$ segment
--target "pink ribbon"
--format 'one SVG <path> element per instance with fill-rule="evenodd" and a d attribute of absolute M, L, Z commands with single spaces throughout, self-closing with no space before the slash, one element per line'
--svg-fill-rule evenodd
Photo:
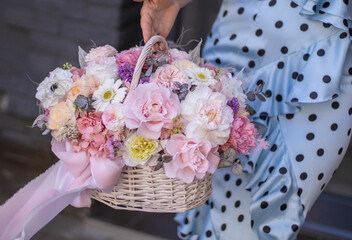
<path fill-rule="evenodd" d="M 60 160 L 45 172 L 33 180 L 20 190 L 0 208 L 0 240 L 6 240 L 19 239 L 24 240 L 29 239 L 38 231 L 49 222 L 67 206 L 70 204 L 76 207 L 90 207 L 91 203 L 90 196 L 90 191 L 97 188 L 109 190 L 117 183 L 121 173 L 124 163 L 118 160 L 114 160 L 90 157 L 84 152 L 76 153 L 72 151 L 72 146 L 67 142 L 59 142 L 53 139 L 52 142 L 52 150 Z"/>

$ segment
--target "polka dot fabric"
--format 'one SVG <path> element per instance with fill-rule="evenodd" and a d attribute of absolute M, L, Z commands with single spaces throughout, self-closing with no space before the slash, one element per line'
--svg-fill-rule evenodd
<path fill-rule="evenodd" d="M 332 1 L 304 0 L 289 1 L 263 0 L 224 0 L 217 19 L 209 36 L 203 52 L 206 59 L 218 66 L 234 65 L 239 70 L 245 67 L 245 72 L 251 81 L 247 83 L 249 89 L 254 90 L 257 85 L 264 84 L 263 91 L 269 96 L 266 102 L 249 102 L 257 111 L 252 120 L 266 126 L 265 136 L 270 144 L 269 148 L 255 153 L 249 157 L 241 155 L 239 156 L 245 172 L 239 176 L 232 175 L 231 169 L 220 169 L 213 178 L 213 193 L 206 204 L 198 208 L 176 215 L 175 219 L 179 224 L 178 233 L 181 239 L 226 239 L 281 239 L 295 239 L 308 212 L 335 172 L 346 151 L 351 137 L 352 119 L 352 48 L 350 35 L 352 7 L 352 1 L 336 0 Z"/>

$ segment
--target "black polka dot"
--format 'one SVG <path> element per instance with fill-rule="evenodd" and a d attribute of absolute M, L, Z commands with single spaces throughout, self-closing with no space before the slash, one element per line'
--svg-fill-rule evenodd
<path fill-rule="evenodd" d="M 248 64 L 249 69 L 250 68 L 254 68 L 255 67 L 255 63 L 252 59 Z"/>
<path fill-rule="evenodd" d="M 320 49 L 317 51 L 317 55 L 321 57 L 325 55 L 325 50 L 324 49 Z"/>
<path fill-rule="evenodd" d="M 271 230 L 269 226 L 268 227 L 267 225 L 263 227 L 263 231 L 266 233 L 270 233 Z"/>
<path fill-rule="evenodd" d="M 200 213 L 198 210 L 195 215 L 195 217 L 198 217 Z"/>
<path fill-rule="evenodd" d="M 298 6 L 295 2 L 291 1 L 290 5 L 292 8 L 296 8 Z"/>
<path fill-rule="evenodd" d="M 287 173 L 287 169 L 285 167 L 281 167 L 279 170 L 280 174 L 286 174 Z"/>
<path fill-rule="evenodd" d="M 218 58 L 216 60 L 215 58 L 215 62 L 218 64 L 221 64 L 221 60 Z"/>
<path fill-rule="evenodd" d="M 242 180 L 241 179 L 237 179 L 236 182 L 236 186 L 240 186 L 242 182 Z"/>
<path fill-rule="evenodd" d="M 276 0 L 271 0 L 269 3 L 270 8 L 271 7 L 275 5 L 276 4 Z"/>
<path fill-rule="evenodd" d="M 281 53 L 286 54 L 288 53 L 288 48 L 285 46 L 284 45 L 281 49 Z"/>
<path fill-rule="evenodd" d="M 268 113 L 265 112 L 261 112 L 263 113 L 260 113 L 259 117 L 261 118 L 259 119 L 266 120 L 268 116 Z"/>
<path fill-rule="evenodd" d="M 310 121 L 315 121 L 317 119 L 317 115 L 315 114 L 311 114 L 311 116 L 310 114 L 308 118 L 309 120 Z"/>
<path fill-rule="evenodd" d="M 300 174 L 300 179 L 302 180 L 306 180 L 308 176 L 306 172 L 304 172 Z"/>
<path fill-rule="evenodd" d="M 218 44 L 217 43 L 219 42 L 219 39 L 215 39 L 213 43 L 214 46 Z"/>
<path fill-rule="evenodd" d="M 304 212 L 305 208 L 305 205 L 303 203 L 302 205 L 302 209 Z"/>
<path fill-rule="evenodd" d="M 324 154 L 324 149 L 320 148 L 317 150 L 317 155 L 319 156 L 323 156 Z"/>
<path fill-rule="evenodd" d="M 263 197 L 269 194 L 269 192 L 267 190 L 263 195 Z"/>
<path fill-rule="evenodd" d="M 298 154 L 296 157 L 296 161 L 299 162 L 303 161 L 304 159 L 304 155 L 302 154 Z"/>
<path fill-rule="evenodd" d="M 291 119 L 294 117 L 294 114 L 286 114 L 286 119 L 290 120 Z"/>
<path fill-rule="evenodd" d="M 283 193 L 286 193 L 287 191 L 287 186 L 285 185 L 279 190 Z"/>
<path fill-rule="evenodd" d="M 252 161 L 248 161 L 248 163 L 247 164 L 251 167 L 253 168 L 254 165 Z"/>
<path fill-rule="evenodd" d="M 280 207 L 281 212 L 282 211 L 286 210 L 287 206 L 287 204 L 282 204 Z"/>
<path fill-rule="evenodd" d="M 314 92 L 311 92 L 309 96 L 310 96 L 311 99 L 316 99 L 318 96 L 317 92 L 313 91 Z"/>
<path fill-rule="evenodd" d="M 243 6 L 242 8 L 241 6 L 238 10 L 238 14 L 241 14 L 239 15 L 243 14 L 244 10 Z"/>
<path fill-rule="evenodd" d="M 223 17 L 227 17 L 225 16 L 229 13 L 228 12 L 226 9 L 223 13 Z"/>
<path fill-rule="evenodd" d="M 331 107 L 334 109 L 338 109 L 339 107 L 339 102 L 335 101 L 331 104 Z"/>
<path fill-rule="evenodd" d="M 206 230 L 206 237 L 210 238 L 212 235 L 212 231 L 208 230 L 207 232 Z"/>
<path fill-rule="evenodd" d="M 348 71 L 349 75 L 352 75 L 352 67 L 351 68 L 350 67 Z"/>
<path fill-rule="evenodd" d="M 348 115 L 352 115 L 352 107 L 350 108 L 348 113 L 350 114 Z"/>
<path fill-rule="evenodd" d="M 238 222 L 242 222 L 244 219 L 244 214 L 243 216 L 242 214 L 238 216 Z"/>
<path fill-rule="evenodd" d="M 181 232 L 181 234 L 180 232 L 181 237 L 187 237 L 187 234 Z"/>
<path fill-rule="evenodd" d="M 330 128 L 331 128 L 332 131 L 336 131 L 338 127 L 339 126 L 335 123 L 333 123 Z"/>
<path fill-rule="evenodd" d="M 309 26 L 307 24 L 303 24 L 300 26 L 300 30 L 304 32 L 308 30 Z"/>
<path fill-rule="evenodd" d="M 230 40 L 234 40 L 237 36 L 236 34 L 232 34 L 230 37 Z"/>
<path fill-rule="evenodd" d="M 343 150 L 342 146 L 338 151 L 338 155 L 341 155 L 343 151 Z"/>
<path fill-rule="evenodd" d="M 212 32 L 210 32 L 209 35 L 210 39 L 212 36 Z"/>
<path fill-rule="evenodd" d="M 314 139 L 315 136 L 314 133 L 309 133 L 306 135 L 306 139 L 310 141 Z"/>
<path fill-rule="evenodd" d="M 313 11 L 316 12 L 316 6 L 315 4 L 312 8 Z"/>
<path fill-rule="evenodd" d="M 343 19 L 343 24 L 347 27 L 348 27 L 348 23 L 347 19 Z"/>
<path fill-rule="evenodd" d="M 332 99 L 334 99 L 338 97 L 338 94 L 333 94 Z"/>
<path fill-rule="evenodd" d="M 322 180 L 323 176 L 324 178 L 324 173 L 320 173 L 318 176 L 318 179 L 319 181 Z"/>
<path fill-rule="evenodd" d="M 265 52 L 265 50 L 263 49 L 259 49 L 257 53 L 259 56 L 264 56 Z"/>
<path fill-rule="evenodd" d="M 262 29 L 260 29 L 256 30 L 256 34 L 255 32 L 256 36 L 258 36 L 258 37 L 262 35 L 263 32 Z"/>
<path fill-rule="evenodd" d="M 349 35 L 352 36 L 352 28 L 349 28 Z"/>
<path fill-rule="evenodd" d="M 189 222 L 188 218 L 186 217 L 184 220 L 184 224 L 186 224 L 186 226 Z"/>
<path fill-rule="evenodd" d="M 267 97 L 271 97 L 272 95 L 272 94 L 271 90 L 267 90 L 266 89 L 265 94 Z"/>
<path fill-rule="evenodd" d="M 292 74 L 292 78 L 295 79 L 298 77 L 298 72 L 293 72 Z"/>
<path fill-rule="evenodd" d="M 298 102 L 298 99 L 297 98 L 293 98 L 292 97 L 291 102 Z"/>
<path fill-rule="evenodd" d="M 281 28 L 283 26 L 283 22 L 281 21 L 277 21 L 275 24 L 276 29 L 277 28 Z"/>
<path fill-rule="evenodd" d="M 277 95 L 276 96 L 276 100 L 279 102 L 283 101 L 282 100 L 282 96 L 279 94 Z"/>
<path fill-rule="evenodd" d="M 329 28 L 332 24 L 323 22 L 323 27 L 325 28 Z"/>
<path fill-rule="evenodd" d="M 226 230 L 227 225 L 225 223 L 221 225 L 221 230 L 224 231 Z"/>
<path fill-rule="evenodd" d="M 309 59 L 310 55 L 310 54 L 307 53 L 303 55 L 303 60 L 306 61 Z"/>
<path fill-rule="evenodd" d="M 221 212 L 224 213 L 226 210 L 226 206 L 224 204 L 221 208 Z"/>
<path fill-rule="evenodd" d="M 253 228 L 254 224 L 254 220 L 251 220 L 251 228 Z"/>
<path fill-rule="evenodd" d="M 261 205 L 260 205 L 262 209 L 264 209 L 268 207 L 268 203 L 265 201 L 261 202 Z"/>
<path fill-rule="evenodd" d="M 292 231 L 295 232 L 297 231 L 299 227 L 297 226 L 299 225 L 293 224 L 291 227 Z"/>
<path fill-rule="evenodd" d="M 325 14 L 325 11 L 319 10 L 319 14 Z"/>
<path fill-rule="evenodd" d="M 321 191 L 324 189 L 326 184 L 324 183 L 321 187 Z"/>
<path fill-rule="evenodd" d="M 230 198 L 232 194 L 231 191 L 227 191 L 226 193 L 226 197 L 229 198 Z"/>
<path fill-rule="evenodd" d="M 350 128 L 347 133 L 348 136 L 350 136 L 351 132 L 351 128 Z"/>
<path fill-rule="evenodd" d="M 344 32 L 340 34 L 340 38 L 343 39 L 347 37 L 348 36 L 346 32 Z"/>
<path fill-rule="evenodd" d="M 350 0 L 343 0 L 343 2 L 347 5 L 348 5 L 348 1 Z"/>
<path fill-rule="evenodd" d="M 331 81 L 331 77 L 329 75 L 325 75 L 323 78 L 323 82 L 325 83 L 329 83 Z"/>
<path fill-rule="evenodd" d="M 303 82 L 304 76 L 303 74 L 299 74 L 297 78 L 297 81 L 301 82 L 302 80 Z"/>
<path fill-rule="evenodd" d="M 235 208 L 238 208 L 240 205 L 240 201 L 238 199 L 234 204 Z"/>
<path fill-rule="evenodd" d="M 243 46 L 242 49 L 242 51 L 247 53 L 249 50 L 247 46 Z"/>
<path fill-rule="evenodd" d="M 331 5 L 330 4 L 329 2 L 325 2 L 322 6 L 323 8 L 327 8 Z"/>
<path fill-rule="evenodd" d="M 210 204 L 210 208 L 213 209 L 214 207 L 214 202 L 211 202 Z"/>
<path fill-rule="evenodd" d="M 268 171 L 270 172 L 268 173 L 272 173 L 273 169 L 274 171 L 274 166 L 271 166 Z"/>
<path fill-rule="evenodd" d="M 229 181 L 230 177 L 230 175 L 229 174 L 225 174 L 224 179 L 224 181 Z"/>
<path fill-rule="evenodd" d="M 302 188 L 299 188 L 297 192 L 297 195 L 300 197 L 301 196 L 303 191 Z"/>
<path fill-rule="evenodd" d="M 253 21 L 255 21 L 257 16 L 257 15 L 256 13 L 253 17 Z"/>
<path fill-rule="evenodd" d="M 280 69 L 284 68 L 284 62 L 280 61 L 279 63 L 278 61 L 277 67 Z"/>

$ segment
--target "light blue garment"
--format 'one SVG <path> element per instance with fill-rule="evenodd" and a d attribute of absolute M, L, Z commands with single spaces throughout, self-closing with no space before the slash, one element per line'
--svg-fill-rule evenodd
<path fill-rule="evenodd" d="M 248 84 L 249 90 L 254 90 L 258 84 L 264 84 L 263 91 L 269 96 L 266 102 L 248 102 L 257 112 L 253 117 L 253 121 L 263 123 L 267 127 L 265 135 L 270 144 L 269 149 L 254 153 L 251 157 L 239 156 L 245 171 L 239 178 L 232 174 L 230 169 L 219 169 L 213 179 L 213 193 L 207 204 L 176 216 L 176 221 L 180 222 L 179 236 L 184 239 L 216 239 L 227 240 L 238 239 L 242 240 L 263 239 L 295 239 L 309 210 L 336 170 L 346 151 L 351 137 L 352 117 L 352 2 L 348 0 L 279 0 L 224 0 L 217 19 L 209 36 L 203 52 L 204 58 L 218 66 L 233 65 L 239 70 L 246 66 L 245 74 L 251 80 Z"/>

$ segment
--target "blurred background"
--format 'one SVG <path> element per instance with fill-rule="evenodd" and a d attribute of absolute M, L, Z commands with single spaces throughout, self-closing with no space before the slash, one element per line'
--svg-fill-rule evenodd
<path fill-rule="evenodd" d="M 141 31 L 139 25 L 139 13 L 141 4 L 129 0 L 0 0 L 0 205 L 27 183 L 57 161 L 50 149 L 50 136 L 41 136 L 39 129 L 29 127 L 39 113 L 35 100 L 36 84 L 43 80 L 49 71 L 68 62 L 78 67 L 77 54 L 77 45 L 88 51 L 94 45 L 110 44 L 120 50 L 126 49 L 142 42 Z M 96 201 L 90 209 L 76 209 L 70 206 L 66 209 L 32 239 L 86 239 L 113 239 L 122 240 L 126 239 L 145 240 L 178 239 L 176 235 L 176 224 L 172 219 L 174 214 L 156 214 L 113 210 Z M 352 239 L 352 151 L 351 146 L 341 166 L 313 208 L 299 236 L 300 240 L 321 239 Z M 169 37 L 170 40 L 176 41 L 183 28 L 188 30 L 184 37 L 184 43 L 191 39 L 205 39 L 217 14 L 221 0 L 192 0 L 194 1 L 182 10 Z"/>

